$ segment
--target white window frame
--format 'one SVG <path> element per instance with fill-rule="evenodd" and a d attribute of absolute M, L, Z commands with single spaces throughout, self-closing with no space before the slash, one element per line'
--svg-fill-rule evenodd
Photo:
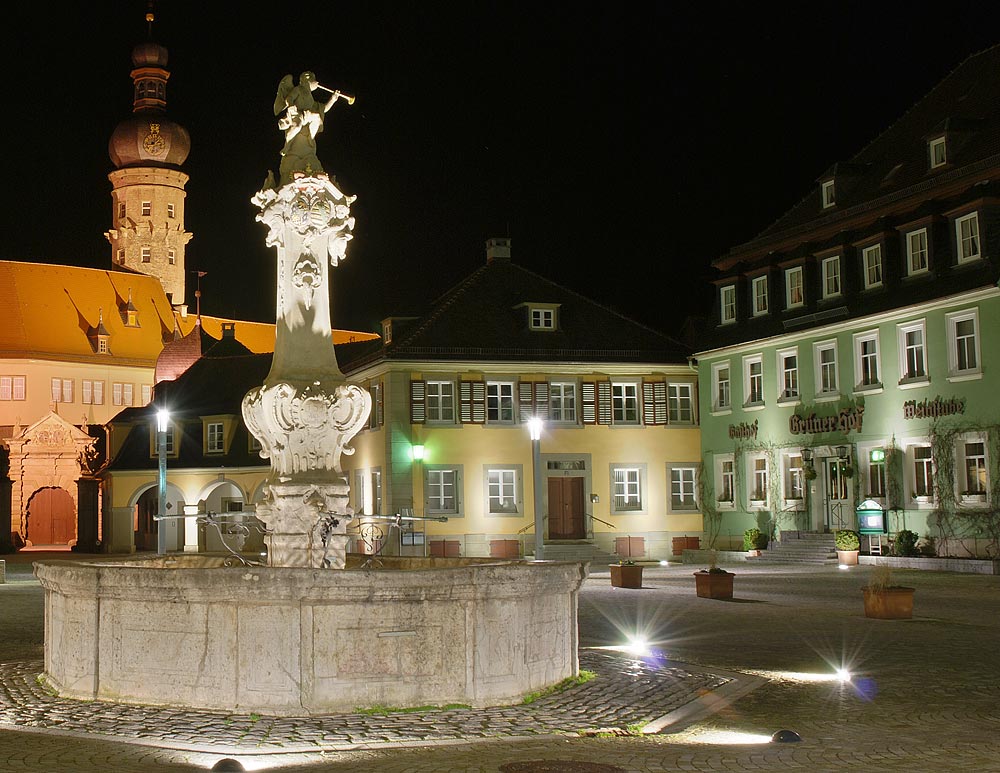
<path fill-rule="evenodd" d="M 142 384 L 140 388 L 141 388 L 141 405 L 147 405 L 151 402 L 152 386 L 147 384 Z"/>
<path fill-rule="evenodd" d="M 879 243 L 863 248 L 862 253 L 862 264 L 864 279 L 864 285 L 865 289 L 872 289 L 881 287 L 883 284 L 883 264 L 882 245 Z"/>
<path fill-rule="evenodd" d="M 753 278 L 751 283 L 752 289 L 752 306 L 753 316 L 761 316 L 768 313 L 768 278 L 766 274 L 758 277 Z"/>
<path fill-rule="evenodd" d="M 842 293 L 841 255 L 838 255 L 823 259 L 821 263 L 822 271 L 822 297 L 825 299 L 839 297 Z"/>
<path fill-rule="evenodd" d="M 929 140 L 928 144 L 929 160 L 931 169 L 937 168 L 943 166 L 948 163 L 947 152 L 947 143 L 945 137 L 940 137 Z"/>
<path fill-rule="evenodd" d="M 11 401 L 13 392 L 13 376 L 0 376 L 0 401 Z"/>
<path fill-rule="evenodd" d="M 141 263 L 151 263 L 151 248 L 147 247 L 141 247 Z"/>
<path fill-rule="evenodd" d="M 982 248 L 978 214 L 978 210 L 955 219 L 957 264 L 962 264 L 976 260 L 981 259 Z M 969 232 L 963 236 L 963 228 L 966 224 L 970 224 Z"/>
<path fill-rule="evenodd" d="M 883 376 L 879 335 L 878 329 L 857 333 L 853 335 L 854 351 L 855 392 L 869 392 L 883 388 Z M 865 382 L 864 377 L 866 364 L 873 364 L 875 372 L 875 380 L 869 384 Z M 874 354 L 863 352 L 865 345 L 874 342 Z"/>
<path fill-rule="evenodd" d="M 151 201 L 141 201 L 141 217 L 150 217 L 152 208 Z"/>
<path fill-rule="evenodd" d="M 454 380 L 425 380 L 425 423 L 455 424 L 455 396 L 456 392 Z"/>
<path fill-rule="evenodd" d="M 906 232 L 907 274 L 911 276 L 927 273 L 929 269 L 929 237 L 927 228 Z M 920 258 L 920 265 L 915 266 L 913 260 L 918 257 Z M 914 240 L 918 241 L 916 246 Z"/>
<path fill-rule="evenodd" d="M 437 515 L 446 515 L 452 517 L 462 517 L 463 513 L 462 502 L 462 465 L 424 465 L 424 496 L 426 513 Z M 448 494 L 450 489 L 450 499 Z"/>
<path fill-rule="evenodd" d="M 748 509 L 752 511 L 767 509 L 770 493 L 769 489 L 770 477 L 769 461 L 766 453 L 755 453 L 747 455 L 747 478 L 748 484 L 747 489 Z"/>
<path fill-rule="evenodd" d="M 696 424 L 694 404 L 694 385 L 688 382 L 669 383 L 667 388 L 668 394 L 668 423 L 674 425 L 691 425 Z"/>
<path fill-rule="evenodd" d="M 134 402 L 133 398 L 134 386 L 132 383 L 124 382 L 122 385 L 122 404 L 127 407 L 133 406 Z"/>
<path fill-rule="evenodd" d="M 803 506 L 807 481 L 805 477 L 805 466 L 801 450 L 793 450 L 781 453 L 782 479 L 782 496 L 787 508 L 790 504 Z"/>
<path fill-rule="evenodd" d="M 784 404 L 797 403 L 801 398 L 801 384 L 798 351 L 797 347 L 786 348 L 776 352 L 776 371 L 778 375 L 778 393 L 777 398 L 778 402 Z M 795 358 L 795 365 L 791 368 L 787 367 L 789 358 Z"/>
<path fill-rule="evenodd" d="M 610 489 L 611 493 L 609 509 L 612 514 L 643 514 L 646 510 L 647 482 L 646 463 L 612 463 L 610 467 Z"/>
<path fill-rule="evenodd" d="M 836 201 L 835 188 L 835 180 L 829 180 L 822 182 L 821 187 L 822 207 L 825 209 L 829 208 L 835 205 Z"/>
<path fill-rule="evenodd" d="M 536 331 L 553 331 L 557 329 L 557 309 L 554 307 L 532 306 L 529 309 L 529 329 Z"/>
<path fill-rule="evenodd" d="M 716 506 L 721 510 L 734 510 L 736 505 L 736 490 L 735 457 L 731 454 L 719 454 L 714 457 Z M 723 499 L 727 493 L 729 499 Z"/>
<path fill-rule="evenodd" d="M 112 404 L 115 406 L 122 406 L 122 402 L 123 384 L 120 382 L 113 382 L 112 387 Z"/>
<path fill-rule="evenodd" d="M 561 424 L 576 424 L 578 418 L 577 407 L 576 382 L 550 382 L 549 387 L 549 412 L 548 421 Z"/>
<path fill-rule="evenodd" d="M 491 425 L 513 425 L 516 421 L 516 407 L 515 384 L 511 381 L 501 381 L 493 380 L 486 382 L 486 424 Z"/>
<path fill-rule="evenodd" d="M 916 503 L 918 508 L 933 508 L 934 496 L 933 488 L 935 467 L 931 443 L 926 439 L 915 439 L 907 442 L 905 456 L 906 474 L 905 474 L 907 493 L 911 501 Z M 921 449 L 921 454 L 931 453 L 931 456 L 917 460 L 917 449 Z"/>
<path fill-rule="evenodd" d="M 712 364 L 712 399 L 713 413 L 731 412 L 732 406 L 732 372 L 729 360 Z M 722 378 L 723 369 L 726 377 Z"/>
<path fill-rule="evenodd" d="M 168 257 L 168 265 L 176 265 L 176 252 L 172 249 L 168 249 L 167 253 Z"/>
<path fill-rule="evenodd" d="M 736 284 L 720 286 L 720 324 L 731 324 L 736 322 L 737 314 L 737 305 Z"/>
<path fill-rule="evenodd" d="M 635 382 L 615 381 L 611 383 L 612 401 L 612 425 L 631 426 L 640 425 L 641 415 L 639 399 L 639 384 Z"/>
<path fill-rule="evenodd" d="M 858 443 L 857 448 L 859 469 L 858 473 L 862 475 L 863 489 L 861 493 L 863 498 L 875 500 L 884 506 L 887 504 L 887 479 L 886 474 L 889 449 L 881 441 L 872 443 Z M 871 462 L 871 452 L 877 449 L 883 451 L 883 461 Z M 874 480 L 877 476 L 879 487 L 874 487 Z"/>
<path fill-rule="evenodd" d="M 205 443 L 206 453 L 215 454 L 224 453 L 225 449 L 225 429 L 223 421 L 210 421 L 205 423 Z"/>
<path fill-rule="evenodd" d="M 167 216 L 171 219 L 175 218 L 175 205 L 172 203 L 167 203 L 166 207 L 167 211 Z"/>
<path fill-rule="evenodd" d="M 816 342 L 813 346 L 813 354 L 815 370 L 815 392 L 818 399 L 831 399 L 839 397 L 841 380 L 839 369 L 838 344 L 836 338 L 826 341 Z M 823 354 L 830 351 L 834 352 L 832 362 L 823 363 Z M 826 382 L 830 381 L 825 377 L 827 372 L 832 373 L 832 387 Z"/>
<path fill-rule="evenodd" d="M 763 358 L 761 354 L 743 356 L 744 405 L 744 409 L 764 407 L 764 381 Z M 759 367 L 759 374 L 752 374 L 754 365 Z"/>
<path fill-rule="evenodd" d="M 484 510 L 488 516 L 509 516 L 520 517 L 524 510 L 523 499 L 523 478 L 521 465 L 484 465 Z"/>
<path fill-rule="evenodd" d="M 698 468 L 696 464 L 667 464 L 667 480 L 670 487 L 668 496 L 670 512 L 690 512 L 699 510 L 698 493 Z"/>
<path fill-rule="evenodd" d="M 795 266 L 785 270 L 786 309 L 798 308 L 804 306 L 804 270 L 802 266 Z"/>
<path fill-rule="evenodd" d="M 982 373 L 981 344 L 981 330 L 978 320 L 978 308 L 972 308 L 946 314 L 946 323 L 948 346 L 949 381 L 957 381 L 981 377 Z M 969 321 L 974 324 L 971 345 L 966 342 L 965 337 L 959 340 L 958 329 L 958 324 Z M 960 351 L 964 352 L 965 364 L 960 356 Z M 973 365 L 969 365 L 970 354 L 974 361 Z"/>
<path fill-rule="evenodd" d="M 929 382 L 929 369 L 926 324 L 924 319 L 897 324 L 900 376 L 899 385 L 904 388 L 911 386 L 923 385 Z M 923 374 L 909 373 L 909 352 L 911 347 L 907 341 L 908 334 L 919 332 L 921 341 L 920 348 L 922 360 Z M 913 350 L 916 351 L 916 346 L 912 346 Z"/>
<path fill-rule="evenodd" d="M 977 505 L 981 506 L 989 503 L 991 487 L 989 448 L 988 438 L 986 432 L 975 432 L 961 435 L 956 439 L 955 456 L 955 484 L 957 501 L 964 505 Z M 969 484 L 970 479 L 968 465 L 971 460 L 976 460 L 977 471 L 983 479 L 981 488 L 971 488 Z M 978 444 L 982 446 L 981 454 L 969 454 L 969 445 Z"/>

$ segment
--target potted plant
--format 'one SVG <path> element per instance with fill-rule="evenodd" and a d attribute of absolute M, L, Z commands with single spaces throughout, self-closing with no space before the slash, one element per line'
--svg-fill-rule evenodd
<path fill-rule="evenodd" d="M 892 584 L 891 568 L 884 565 L 878 565 L 873 571 L 868 584 L 862 588 L 864 597 L 864 608 L 866 617 L 878 619 L 907 619 L 912 618 L 914 588 Z"/>
<path fill-rule="evenodd" d="M 717 599 L 733 599 L 733 581 L 735 574 L 716 566 L 716 550 L 711 550 L 709 554 L 709 567 L 694 573 L 696 581 L 696 592 L 698 597 Z"/>
<path fill-rule="evenodd" d="M 768 542 L 768 537 L 757 528 L 750 528 L 745 531 L 743 537 L 743 548 L 750 556 L 760 556 L 762 550 L 766 549 Z"/>
<path fill-rule="evenodd" d="M 628 588 L 638 589 L 642 587 L 642 566 L 636 564 L 633 560 L 622 559 L 619 563 L 610 565 L 611 583 L 613 587 Z"/>
<path fill-rule="evenodd" d="M 859 561 L 858 557 L 860 548 L 860 538 L 858 532 L 850 529 L 843 529 L 835 531 L 835 547 L 837 552 L 839 564 L 850 566 L 858 565 Z"/>

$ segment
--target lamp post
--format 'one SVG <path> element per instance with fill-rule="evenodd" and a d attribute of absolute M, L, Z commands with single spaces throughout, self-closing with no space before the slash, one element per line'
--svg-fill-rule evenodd
<path fill-rule="evenodd" d="M 535 561 L 543 560 L 543 554 L 544 550 L 543 541 L 544 519 L 541 504 L 542 485 L 540 459 L 540 439 L 543 426 L 543 421 L 537 416 L 529 419 L 527 423 L 532 444 L 533 488 L 535 545 Z"/>
<path fill-rule="evenodd" d="M 157 551 L 158 555 L 165 555 L 167 551 L 166 500 L 166 441 L 170 415 L 168 409 L 162 408 L 157 411 L 158 478 Z"/>

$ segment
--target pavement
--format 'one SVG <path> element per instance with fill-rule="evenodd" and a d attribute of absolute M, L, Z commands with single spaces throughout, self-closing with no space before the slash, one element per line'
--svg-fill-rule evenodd
<path fill-rule="evenodd" d="M 440 773 L 601 773 L 669 771 L 871 770 L 942 771 L 1000 771 L 1000 576 L 895 569 L 893 581 L 916 588 L 913 619 L 896 621 L 864 618 L 861 589 L 873 568 L 735 564 L 735 599 L 719 602 L 695 596 L 692 564 L 646 567 L 642 590 L 611 588 L 607 568 L 596 567 L 581 589 L 579 608 L 580 666 L 597 675 L 590 681 L 517 706 L 408 712 L 335 714 L 318 717 L 272 717 L 63 699 L 48 692 L 42 679 L 44 594 L 31 573 L 31 561 L 52 558 L 51 554 L 23 553 L 7 557 L 7 583 L 0 585 L 0 771 L 206 771 L 226 760 L 237 760 L 245 770 Z M 620 646 L 637 633 L 651 644 L 645 656 L 622 652 Z M 777 730 L 793 730 L 802 741 L 783 743 L 769 741 Z M 851 671 L 847 682 L 835 677 L 838 667 Z"/>

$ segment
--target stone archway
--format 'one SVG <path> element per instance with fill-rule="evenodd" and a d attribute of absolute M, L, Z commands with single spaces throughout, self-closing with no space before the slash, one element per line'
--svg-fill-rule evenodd
<path fill-rule="evenodd" d="M 74 541 L 76 534 L 76 506 L 74 498 L 65 489 L 57 487 L 45 487 L 35 491 L 28 500 L 26 510 L 26 538 L 33 546 L 46 545 L 66 545 Z"/>

